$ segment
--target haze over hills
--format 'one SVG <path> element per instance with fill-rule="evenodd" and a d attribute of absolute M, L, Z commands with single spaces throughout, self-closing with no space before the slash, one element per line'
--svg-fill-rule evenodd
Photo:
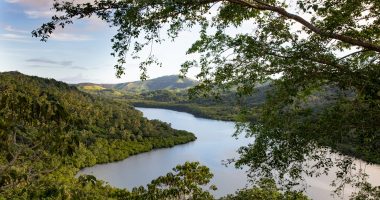
<path fill-rule="evenodd" d="M 169 89 L 170 90 L 180 90 L 187 89 L 194 86 L 198 83 L 197 81 L 189 78 L 180 79 L 178 75 L 167 75 L 169 76 L 164 76 L 144 81 L 140 81 L 130 82 L 115 84 L 107 84 L 85 83 L 80 83 L 76 85 L 81 89 L 92 91 L 96 91 L 110 89 L 114 89 L 125 92 L 143 92 L 161 90 Z"/>

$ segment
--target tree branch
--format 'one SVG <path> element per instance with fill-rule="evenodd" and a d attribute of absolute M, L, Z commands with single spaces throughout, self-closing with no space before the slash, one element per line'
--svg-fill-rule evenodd
<path fill-rule="evenodd" d="M 367 52 L 370 50 L 359 50 L 361 51 L 357 51 L 344 56 L 338 59 L 339 60 L 337 61 L 342 60 L 346 58 L 354 55 L 360 53 Z"/>
<path fill-rule="evenodd" d="M 328 32 L 321 29 L 315 26 L 303 18 L 297 15 L 288 12 L 283 8 L 272 6 L 261 1 L 257 0 L 252 0 L 257 3 L 257 4 L 243 0 L 226 0 L 226 1 L 244 6 L 250 7 L 259 10 L 263 10 L 272 11 L 277 13 L 289 19 L 296 21 L 304 26 L 313 32 L 324 37 L 335 39 L 343 42 L 362 47 L 368 50 L 372 50 L 380 53 L 380 46 L 373 43 L 368 42 L 353 38 L 353 37 L 343 35 L 331 32 Z"/>

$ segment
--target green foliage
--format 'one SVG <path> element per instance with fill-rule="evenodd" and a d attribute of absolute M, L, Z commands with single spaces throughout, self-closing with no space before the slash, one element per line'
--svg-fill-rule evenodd
<path fill-rule="evenodd" d="M 130 92 L 135 93 L 137 92 L 152 91 L 169 89 L 172 90 L 181 90 L 186 89 L 193 86 L 197 84 L 197 82 L 191 79 L 185 78 L 180 79 L 177 75 L 172 75 L 170 76 L 165 76 L 152 79 L 144 81 L 138 81 L 129 83 L 125 83 L 117 84 L 113 87 L 116 89 L 124 91 L 130 93 Z"/>
<path fill-rule="evenodd" d="M 361 183 L 357 186 L 360 190 L 354 195 L 352 195 L 350 199 L 353 200 L 376 200 L 380 198 L 380 186 L 375 186 L 375 187 L 368 183 Z"/>
<path fill-rule="evenodd" d="M 97 164 L 121 160 L 138 153 L 149 151 L 155 148 L 171 147 L 177 144 L 187 143 L 196 139 L 194 135 L 185 131 L 178 131 L 171 128 L 169 124 L 156 120 L 150 121 L 143 117 L 141 112 L 135 110 L 127 103 L 99 97 L 95 97 L 79 91 L 76 87 L 52 80 L 27 76 L 16 72 L 0 73 L 0 195 L 7 199 L 100 199 L 113 198 L 114 194 L 122 191 L 106 186 L 90 177 L 79 179 L 74 178 L 77 171 L 81 168 Z"/>
<path fill-rule="evenodd" d="M 197 81 L 187 78 L 181 78 L 177 75 L 171 75 L 169 76 L 165 76 L 147 80 L 145 81 L 140 81 L 130 82 L 115 84 L 105 84 L 83 83 L 77 84 L 78 88 L 84 91 L 97 94 L 119 96 L 122 94 L 131 94 L 147 92 L 167 90 L 180 91 L 187 89 L 196 85 Z"/>
<path fill-rule="evenodd" d="M 187 91 L 181 90 L 160 90 L 127 94 L 122 97 L 135 106 L 144 107 L 152 107 L 165 108 L 178 111 L 188 112 L 198 117 L 209 118 L 219 120 L 232 121 L 237 120 L 241 112 L 243 112 L 248 107 L 257 107 L 264 103 L 266 97 L 266 93 L 271 90 L 270 84 L 265 84 L 255 88 L 256 92 L 255 94 L 248 96 L 237 96 L 234 89 L 225 92 L 216 97 L 204 96 L 190 96 Z M 255 117 L 255 113 L 248 118 L 253 120 Z"/>
<path fill-rule="evenodd" d="M 106 89 L 100 86 L 95 85 L 89 86 L 91 85 L 85 85 L 87 86 L 83 86 L 82 89 L 85 90 L 96 91 L 103 90 Z"/>
<path fill-rule="evenodd" d="M 178 199 L 201 200 L 210 200 L 214 199 L 208 190 L 204 190 L 202 186 L 206 186 L 210 181 L 213 175 L 207 167 L 201 165 L 197 162 L 186 162 L 182 165 L 178 165 L 173 169 L 174 173 L 168 173 L 167 175 L 159 177 L 147 185 L 148 190 L 142 187 L 138 188 L 134 188 L 133 192 L 135 197 L 131 199 L 136 199 L 153 200 L 157 199 L 174 200 Z M 211 185 L 209 190 L 216 190 L 215 186 Z"/>
<path fill-rule="evenodd" d="M 285 176 L 291 179 L 299 179 L 305 170 L 304 161 L 309 157 L 315 158 L 318 164 L 316 168 L 329 168 L 333 166 L 325 156 L 318 156 L 317 149 L 325 144 L 346 152 L 353 150 L 346 147 L 347 143 L 357 151 L 362 151 L 362 157 L 373 162 L 378 162 L 377 154 L 379 149 L 380 93 L 380 27 L 380 4 L 378 0 L 308 0 L 304 1 L 252 0 L 159 0 L 123 1 L 103 0 L 92 3 L 76 4 L 71 2 L 55 3 L 54 9 L 62 13 L 32 33 L 45 41 L 56 27 L 72 23 L 72 19 L 89 17 L 95 15 L 119 28 L 112 41 L 114 53 L 119 59 L 115 66 L 118 76 L 124 73 L 125 58 L 128 52 L 135 58 L 145 47 L 163 40 L 161 32 L 166 30 L 169 39 L 175 39 L 181 31 L 200 25 L 200 37 L 187 52 L 200 54 L 199 60 L 190 60 L 182 65 L 181 72 L 184 77 L 191 67 L 199 67 L 200 71 L 197 77 L 201 81 L 191 92 L 191 96 L 201 94 L 218 95 L 235 87 L 239 95 L 248 95 L 253 92 L 256 84 L 264 82 L 275 76 L 280 77 L 272 81 L 274 89 L 264 106 L 258 112 L 257 120 L 249 121 L 248 127 L 256 138 L 254 143 L 241 149 L 242 157 L 237 164 L 250 166 L 252 172 L 263 171 L 267 174 L 278 170 L 280 183 Z M 327 87 L 337 88 L 340 94 L 325 105 L 311 106 L 314 91 L 323 90 Z M 146 61 L 141 62 L 142 79 L 146 78 L 146 66 L 150 64 L 159 64 L 152 53 Z M 236 34 L 227 34 L 229 28 L 239 28 L 243 26 L 249 29 Z M 210 10 L 216 5 L 216 11 Z M 246 113 L 257 112 L 250 110 Z"/>
<path fill-rule="evenodd" d="M 262 200 L 306 200 L 310 199 L 308 198 L 300 192 L 291 191 L 287 191 L 283 193 L 277 188 L 274 180 L 268 179 L 261 179 L 257 186 L 249 189 L 245 189 L 237 191 L 235 195 L 229 195 L 225 197 L 221 198 L 221 200 L 251 200 L 255 199 Z"/>

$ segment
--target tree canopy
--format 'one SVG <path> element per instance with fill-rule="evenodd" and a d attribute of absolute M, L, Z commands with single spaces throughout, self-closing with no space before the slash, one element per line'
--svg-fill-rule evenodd
<path fill-rule="evenodd" d="M 118 28 L 117 34 L 112 39 L 114 54 L 119 60 L 115 66 L 118 76 L 123 75 L 127 55 L 138 58 L 138 53 L 153 43 L 159 43 L 166 39 L 175 39 L 180 32 L 195 26 L 200 26 L 199 38 L 188 50 L 189 54 L 196 53 L 200 54 L 199 60 L 189 60 L 183 64 L 180 71 L 184 77 L 189 69 L 196 66 L 201 69 L 197 77 L 201 82 L 190 92 L 194 94 L 215 94 L 231 88 L 236 88 L 239 95 L 247 95 L 255 91 L 255 84 L 270 80 L 273 88 L 264 106 L 257 110 L 246 109 L 246 114 L 254 112 L 260 113 L 256 120 L 250 122 L 247 126 L 256 139 L 250 146 L 241 148 L 241 158 L 235 163 L 239 166 L 248 164 L 253 175 L 275 176 L 274 171 L 280 171 L 280 181 L 285 178 L 298 179 L 305 168 L 303 164 L 308 156 L 320 161 L 310 168 L 324 168 L 332 165 L 326 155 L 319 152 L 319 147 L 328 146 L 346 153 L 355 152 L 362 152 L 362 158 L 371 162 L 380 162 L 372 156 L 380 153 L 380 78 L 380 2 L 376 0 L 310 0 L 300 1 L 256 0 L 112 0 L 96 0 L 91 3 L 78 4 L 67 1 L 55 1 L 53 9 L 64 14 L 51 17 L 53 18 L 31 33 L 45 42 L 56 27 L 64 27 L 75 20 L 95 15 Z M 152 64 L 160 64 L 152 52 L 147 60 L 141 62 L 142 79 L 146 78 L 146 66 Z M 250 30 L 235 34 L 228 34 L 226 30 L 232 27 L 241 30 Z M 335 164 L 345 167 L 346 159 Z M 162 31 L 166 31 L 166 37 L 162 36 Z M 351 144 L 352 148 L 347 148 L 346 143 Z"/>
<path fill-rule="evenodd" d="M 115 191 L 101 182 L 97 182 L 90 178 L 77 180 L 74 175 L 82 168 L 100 163 L 106 163 L 124 159 L 132 155 L 158 148 L 171 147 L 177 144 L 186 143 L 197 139 L 192 133 L 173 129 L 169 124 L 156 120 L 149 120 L 143 117 L 141 112 L 136 110 L 124 101 L 120 101 L 94 96 L 81 92 L 77 88 L 58 81 L 28 76 L 15 72 L 0 73 L 0 199 L 105 199 Z M 95 183 L 91 186 L 79 185 L 82 181 Z"/>

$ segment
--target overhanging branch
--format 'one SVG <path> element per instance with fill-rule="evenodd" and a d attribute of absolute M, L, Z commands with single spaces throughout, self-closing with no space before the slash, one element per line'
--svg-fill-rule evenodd
<path fill-rule="evenodd" d="M 265 3 L 258 0 L 253 0 L 249 2 L 245 0 L 226 0 L 226 1 L 255 9 L 259 10 L 263 10 L 272 11 L 277 13 L 289 19 L 296 21 L 304 26 L 313 32 L 324 37 L 334 39 L 350 44 L 357 46 L 363 47 L 364 49 L 371 50 L 375 51 L 380 53 L 380 46 L 373 43 L 368 42 L 364 41 L 348 36 L 331 32 L 328 32 L 317 27 L 298 15 L 287 12 L 284 8 L 273 6 Z"/>

